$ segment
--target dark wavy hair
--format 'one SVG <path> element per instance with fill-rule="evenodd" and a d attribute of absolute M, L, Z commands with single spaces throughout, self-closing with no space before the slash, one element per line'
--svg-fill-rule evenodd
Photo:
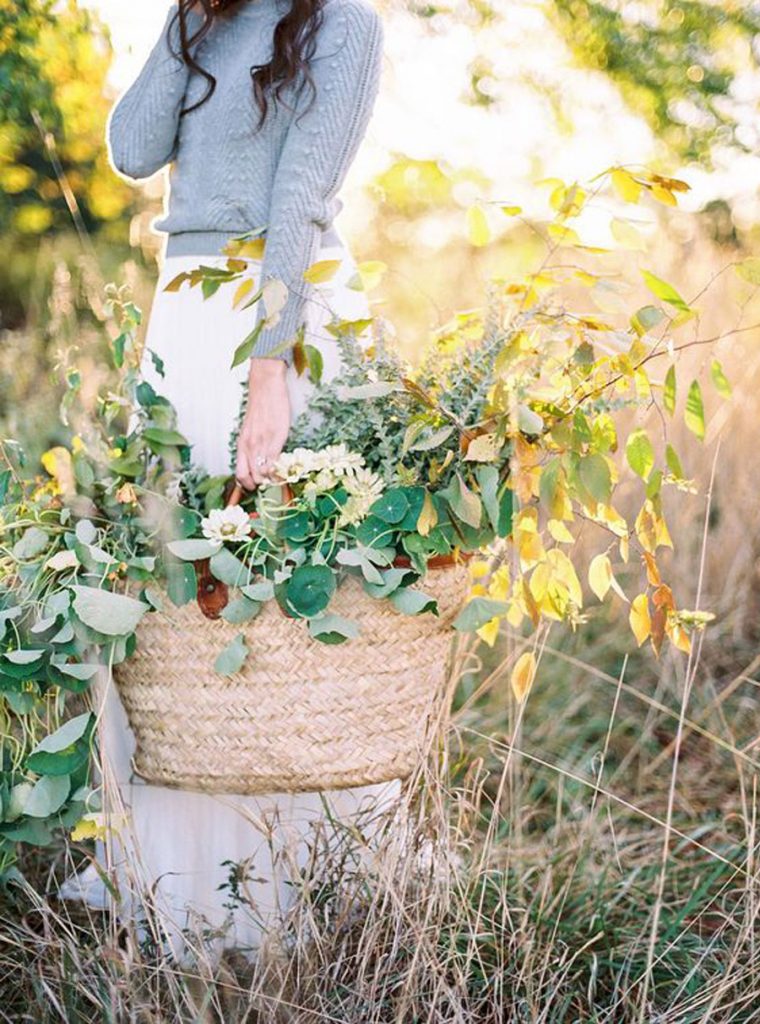
<path fill-rule="evenodd" d="M 290 9 L 276 25 L 273 38 L 274 48 L 271 60 L 267 64 L 251 66 L 253 96 L 260 110 L 259 127 L 263 124 L 271 101 L 279 102 L 286 87 L 294 84 L 299 88 L 308 83 L 314 93 L 315 89 L 308 64 L 314 54 L 317 34 L 322 22 L 324 0 L 291 0 Z M 208 83 L 208 90 L 195 104 L 182 110 L 182 116 L 195 110 L 208 100 L 216 88 L 216 78 L 194 59 L 192 50 L 207 34 L 216 19 L 231 17 L 245 0 L 179 0 L 176 17 L 179 21 L 180 56 L 193 72 L 200 74 Z M 203 22 L 192 35 L 188 30 L 188 13 L 195 6 L 202 8 Z"/>

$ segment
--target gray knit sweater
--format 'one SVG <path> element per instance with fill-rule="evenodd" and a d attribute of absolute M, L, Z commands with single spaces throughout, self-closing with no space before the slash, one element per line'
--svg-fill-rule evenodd
<path fill-rule="evenodd" d="M 179 53 L 175 5 L 170 8 L 161 34 L 137 78 L 115 104 L 108 121 L 108 143 L 114 168 L 131 179 L 147 178 L 171 161 L 168 212 L 153 226 L 168 233 L 167 254 L 216 255 L 231 236 L 266 227 L 262 280 L 279 279 L 287 285 L 290 295 L 278 323 L 262 331 L 254 355 L 276 354 L 290 362 L 289 347 L 302 323 L 309 286 L 302 275 L 317 260 L 320 245 L 341 205 L 336 196 L 366 129 L 378 88 L 382 47 L 381 21 L 366 0 L 327 0 L 310 68 L 317 93 L 311 106 L 311 89 L 289 90 L 284 103 L 272 104 L 263 127 L 257 131 L 258 110 L 252 95 L 251 67 L 268 62 L 272 51 L 274 27 L 290 7 L 289 0 L 245 0 L 231 17 L 217 20 L 194 54 L 198 62 L 218 79 L 215 92 L 200 108 L 180 117 L 180 110 L 195 103 L 206 91 L 206 81 L 173 56 L 169 44 Z M 242 338 L 253 325 L 242 325 Z"/>

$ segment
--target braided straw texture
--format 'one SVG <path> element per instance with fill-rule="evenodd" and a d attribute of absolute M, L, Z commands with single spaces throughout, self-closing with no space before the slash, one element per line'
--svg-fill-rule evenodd
<path fill-rule="evenodd" d="M 355 577 L 345 579 L 332 598 L 331 610 L 359 624 L 360 636 L 343 644 L 329 646 L 310 638 L 305 621 L 287 618 L 273 601 L 266 604 L 254 621 L 242 626 L 204 619 L 194 601 L 178 609 L 165 599 L 167 611 L 148 614 L 139 626 L 137 652 L 115 670 L 116 683 L 138 745 L 133 765 L 137 774 L 156 785 L 241 794 L 329 789 L 377 783 L 408 775 L 417 764 L 431 714 L 442 691 L 454 632 L 449 628 L 467 592 L 467 570 L 462 564 L 430 571 L 420 587 L 437 599 L 440 615 L 407 616 L 396 611 L 388 601 L 370 598 Z M 241 672 L 226 678 L 213 671 L 213 661 L 220 650 L 242 631 L 250 652 Z"/>

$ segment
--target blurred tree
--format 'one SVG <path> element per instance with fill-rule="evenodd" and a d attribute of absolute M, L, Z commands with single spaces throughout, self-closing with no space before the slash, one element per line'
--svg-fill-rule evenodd
<path fill-rule="evenodd" d="M 625 0 L 550 0 L 548 10 L 576 56 L 586 65 L 604 71 L 617 83 L 628 103 L 645 117 L 655 132 L 680 158 L 710 164 L 712 148 L 717 145 L 756 152 L 759 142 L 755 110 L 744 110 L 736 85 L 742 75 L 758 70 L 760 54 L 760 5 L 754 0 Z"/>
<path fill-rule="evenodd" d="M 49 0 L 0 0 L 0 222 L 3 226 L 0 255 L 12 253 L 28 265 L 41 237 L 70 230 L 74 222 L 81 232 L 89 234 L 105 230 L 113 241 L 126 238 L 123 220 L 135 201 L 135 193 L 111 171 L 102 138 L 110 102 L 104 94 L 104 82 L 112 55 L 108 32 L 91 12 L 80 9 L 74 0 L 62 4 Z M 13 325 L 23 316 L 24 298 L 13 275 L 0 274 L 0 307 L 5 325 Z"/>
<path fill-rule="evenodd" d="M 753 153 L 760 149 L 756 97 L 742 97 L 742 81 L 760 70 L 760 0 L 538 0 L 549 23 L 560 33 L 580 65 L 606 73 L 617 85 L 631 108 L 645 118 L 658 138 L 680 159 L 696 160 L 709 167 L 714 146 L 722 146 Z M 509 19 L 511 11 L 525 0 L 429 0 L 406 0 L 408 9 L 422 19 L 451 18 L 487 32 L 495 21 Z M 481 57 L 473 61 L 470 103 L 489 105 L 493 97 L 480 86 L 492 77 L 492 70 Z"/>

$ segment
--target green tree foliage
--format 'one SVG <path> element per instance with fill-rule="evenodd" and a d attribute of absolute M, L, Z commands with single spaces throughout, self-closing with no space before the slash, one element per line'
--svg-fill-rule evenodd
<path fill-rule="evenodd" d="M 0 218 L 5 230 L 4 241 L 17 248 L 45 234 L 72 227 L 72 209 L 78 209 L 84 227 L 90 232 L 120 220 L 133 202 L 133 193 L 110 170 L 102 137 L 110 102 L 104 94 L 104 82 L 112 54 L 109 39 L 98 19 L 71 0 L 65 5 L 57 5 L 51 0 L 0 0 Z"/>
<path fill-rule="evenodd" d="M 757 68 L 760 49 L 760 5 L 753 0 L 647 0 L 634 4 L 626 0 L 554 0 L 547 7 L 580 62 L 607 73 L 620 88 L 628 103 L 645 117 L 655 133 L 680 157 L 710 163 L 711 151 L 716 144 L 747 150 L 753 148 L 748 126 L 741 121 L 740 106 L 734 95 L 734 85 L 739 75 Z"/>

